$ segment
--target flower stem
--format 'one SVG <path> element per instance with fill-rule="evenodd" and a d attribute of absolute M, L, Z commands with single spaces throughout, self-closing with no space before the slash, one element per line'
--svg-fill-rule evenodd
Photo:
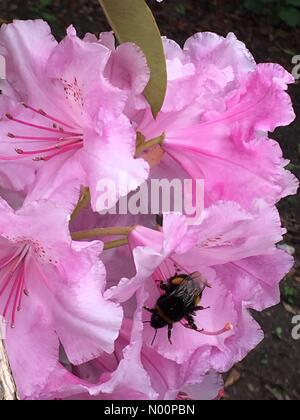
<path fill-rule="evenodd" d="M 111 236 L 121 235 L 122 236 L 128 236 L 131 231 L 136 227 L 133 226 L 131 227 L 120 227 L 98 228 L 89 230 L 74 232 L 71 234 L 73 240 L 78 240 L 76 241 L 90 239 L 98 237 Z"/>
<path fill-rule="evenodd" d="M 104 248 L 104 250 L 108 250 L 120 247 L 127 245 L 128 245 L 128 239 L 120 239 L 122 240 L 118 240 L 105 243 Z"/>
<path fill-rule="evenodd" d="M 82 189 L 81 195 L 76 207 L 73 212 L 71 216 L 71 221 L 75 219 L 78 216 L 82 209 L 88 207 L 91 197 L 90 198 L 90 193 L 89 188 L 86 187 Z"/>
<path fill-rule="evenodd" d="M 148 149 L 157 145 L 162 145 L 165 138 L 165 134 L 163 134 L 160 136 L 145 142 L 138 146 L 136 149 L 135 158 L 139 157 L 142 153 Z"/>

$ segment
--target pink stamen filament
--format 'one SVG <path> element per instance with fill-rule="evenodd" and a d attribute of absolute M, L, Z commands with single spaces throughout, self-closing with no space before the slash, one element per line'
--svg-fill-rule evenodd
<path fill-rule="evenodd" d="M 76 149 L 80 149 L 82 146 L 82 140 L 81 142 L 75 143 L 68 146 L 66 146 L 62 149 L 57 152 L 52 154 L 45 157 L 39 157 L 33 160 L 39 160 L 48 161 L 57 156 L 68 151 L 74 150 Z"/>
<path fill-rule="evenodd" d="M 198 329 L 196 330 L 192 328 L 187 324 L 182 321 L 180 322 L 185 328 L 190 329 L 203 335 L 210 336 L 218 336 L 233 330 L 234 328 L 232 324 L 231 323 L 227 323 L 221 330 L 215 332 L 211 332 L 203 330 Z"/>
<path fill-rule="evenodd" d="M 13 133 L 8 133 L 7 136 L 17 143 L 21 140 L 21 141 L 29 143 L 40 142 L 40 148 L 35 150 L 24 150 L 17 145 L 15 150 L 18 156 L 0 156 L 0 160 L 10 161 L 30 156 L 34 156 L 34 161 L 47 161 L 63 153 L 75 150 L 83 146 L 83 134 L 71 131 L 65 131 L 61 125 L 73 130 L 75 128 L 42 110 L 34 108 L 24 103 L 23 104 L 24 107 L 45 118 L 54 122 L 52 127 L 41 125 L 26 121 L 22 119 L 16 118 L 7 112 L 6 116 L 8 119 L 22 125 L 38 130 L 42 130 L 56 134 L 56 136 L 50 136 L 48 137 L 40 135 L 35 136 L 25 135 L 17 135 Z M 46 142 L 46 147 L 42 147 Z"/>
<path fill-rule="evenodd" d="M 72 136 L 81 136 L 81 134 L 79 133 L 65 131 L 62 129 L 51 128 L 49 127 L 39 125 L 31 123 L 18 119 L 14 117 L 10 114 L 6 114 L 6 116 L 8 119 L 20 124 L 33 128 L 46 131 L 57 133 L 61 135 L 64 134 Z"/>
<path fill-rule="evenodd" d="M 36 141 L 41 142 L 39 141 L 53 142 L 51 141 L 56 142 L 63 141 L 67 139 L 70 139 L 71 137 L 52 137 L 36 136 L 38 137 L 30 136 L 18 136 L 11 133 L 8 133 L 8 135 L 6 135 L 12 139 L 23 140 L 31 140 L 32 142 Z M 74 136 L 72 137 L 73 139 L 74 137 Z"/>
<path fill-rule="evenodd" d="M 48 148 L 33 150 L 26 151 L 21 149 L 16 149 L 16 151 L 18 154 L 29 155 L 33 155 L 45 153 L 55 151 L 53 150 L 62 149 L 66 147 L 66 146 L 73 145 L 81 145 L 82 141 L 81 139 L 75 140 L 77 139 L 71 139 L 73 140 L 65 141 L 66 142 L 62 141 L 61 143 L 56 143 L 55 145 Z"/>
<path fill-rule="evenodd" d="M 8 298 L 6 304 L 3 314 L 3 318 L 6 319 L 8 308 L 9 310 L 10 303 L 13 296 L 18 285 L 18 274 L 16 274 L 14 282 L 12 287 Z"/>
<path fill-rule="evenodd" d="M 36 109 L 24 103 L 23 102 L 23 106 L 28 109 L 44 117 L 45 118 L 62 125 L 70 129 L 74 129 L 74 127 L 52 116 L 41 109 Z"/>
<path fill-rule="evenodd" d="M 11 327 L 14 327 L 16 314 L 17 310 L 20 310 L 23 292 L 25 293 L 24 287 L 25 285 L 24 264 L 26 256 L 30 248 L 29 245 L 25 245 L 22 249 L 17 252 L 16 254 L 0 267 L 0 271 L 1 270 L 6 267 L 9 270 L 2 276 L 2 281 L 5 280 L 5 281 L 0 292 L 0 298 L 7 289 L 8 285 L 13 282 L 7 299 L 3 313 L 3 317 L 6 318 L 9 309 L 13 298 L 14 297 L 12 309 L 11 314 Z"/>
<path fill-rule="evenodd" d="M 16 312 L 21 310 L 22 296 L 23 296 L 25 281 L 25 276 L 24 271 L 19 270 L 21 271 L 18 273 L 18 277 L 16 280 L 17 284 L 18 282 L 18 287 L 15 298 L 13 306 L 12 315 L 12 320 L 11 327 L 13 328 L 15 324 Z"/>
<path fill-rule="evenodd" d="M 0 270 L 1 270 L 7 266 L 13 261 L 20 255 L 20 250 L 18 249 L 13 255 L 4 261 L 1 261 L 0 266 Z"/>
<path fill-rule="evenodd" d="M 14 161 L 18 159 L 22 159 L 23 157 L 21 155 L 15 156 L 6 156 L 0 155 L 0 160 L 5 161 Z"/>
<path fill-rule="evenodd" d="M 7 275 L 9 277 L 0 291 L 0 296 L 2 296 L 6 289 L 12 276 L 18 267 L 21 263 L 23 259 L 26 255 L 28 251 L 29 247 L 27 246 L 25 246 L 19 254 L 12 260 L 10 264 L 15 260 L 18 258 L 18 259 L 15 264 L 4 276 L 4 279 Z"/>

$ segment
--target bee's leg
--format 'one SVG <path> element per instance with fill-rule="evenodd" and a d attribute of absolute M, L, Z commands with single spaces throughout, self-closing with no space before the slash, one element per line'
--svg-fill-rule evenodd
<path fill-rule="evenodd" d="M 195 311 L 201 311 L 210 309 L 210 307 L 207 307 L 197 306 L 192 310 Z"/>
<path fill-rule="evenodd" d="M 169 290 L 169 285 L 165 283 L 162 281 L 160 283 L 160 289 L 166 292 L 170 291 Z"/>
<path fill-rule="evenodd" d="M 142 307 L 147 311 L 153 314 L 154 312 L 155 314 L 155 310 L 147 307 L 146 306 Z"/>
<path fill-rule="evenodd" d="M 168 324 L 168 339 L 171 345 L 173 344 L 171 340 L 171 338 L 173 326 L 172 324 Z"/>
<path fill-rule="evenodd" d="M 192 315 L 188 315 L 184 318 L 186 319 L 188 323 L 188 327 L 194 330 L 198 330 L 198 328 L 196 324 L 195 323 L 194 319 Z"/>

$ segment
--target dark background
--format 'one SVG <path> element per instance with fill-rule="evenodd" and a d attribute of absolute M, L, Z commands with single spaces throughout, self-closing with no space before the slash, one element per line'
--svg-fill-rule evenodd
<path fill-rule="evenodd" d="M 198 31 L 212 31 L 224 36 L 231 31 L 247 44 L 258 62 L 278 62 L 289 71 L 293 70 L 292 57 L 300 54 L 300 0 L 251 0 L 237 1 L 213 0 L 209 1 L 195 0 L 166 0 L 161 4 L 149 0 L 149 4 L 152 8 L 157 19 L 162 33 L 182 44 L 186 38 Z M 242 362 L 233 369 L 227 377 L 225 399 L 238 400 L 244 399 L 283 400 L 300 400 L 300 341 L 294 341 L 291 336 L 292 325 L 291 321 L 293 316 L 300 313 L 300 195 L 286 199 L 279 206 L 283 221 L 288 230 L 285 241 L 295 253 L 296 261 L 295 267 L 282 284 L 282 303 L 276 307 L 261 314 L 254 314 L 266 333 L 265 341 Z M 0 23 L 9 22 L 15 18 L 27 19 L 41 17 L 48 21 L 57 37 L 61 39 L 67 26 L 73 23 L 81 36 L 86 32 L 98 33 L 109 28 L 102 13 L 97 0 L 44 0 L 34 1 L 12 0 L 0 0 Z M 274 136 L 279 141 L 284 151 L 285 157 L 291 161 L 290 169 L 300 178 L 300 125 L 299 118 L 290 127 L 277 130 Z M 290 90 L 294 103 L 296 114 L 300 116 L 300 90 L 298 81 Z"/>

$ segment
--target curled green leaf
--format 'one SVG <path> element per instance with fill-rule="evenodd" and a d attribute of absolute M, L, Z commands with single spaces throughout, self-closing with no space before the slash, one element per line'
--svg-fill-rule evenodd
<path fill-rule="evenodd" d="M 145 90 L 145 95 L 151 107 L 154 116 L 157 116 L 162 107 L 165 98 L 167 85 L 167 76 L 166 63 L 161 36 L 153 15 L 150 9 L 144 0 L 99 0 L 99 1 L 114 32 L 120 43 L 129 42 L 133 42 L 141 48 L 145 55 L 151 71 L 151 75 L 150 80 Z"/>

